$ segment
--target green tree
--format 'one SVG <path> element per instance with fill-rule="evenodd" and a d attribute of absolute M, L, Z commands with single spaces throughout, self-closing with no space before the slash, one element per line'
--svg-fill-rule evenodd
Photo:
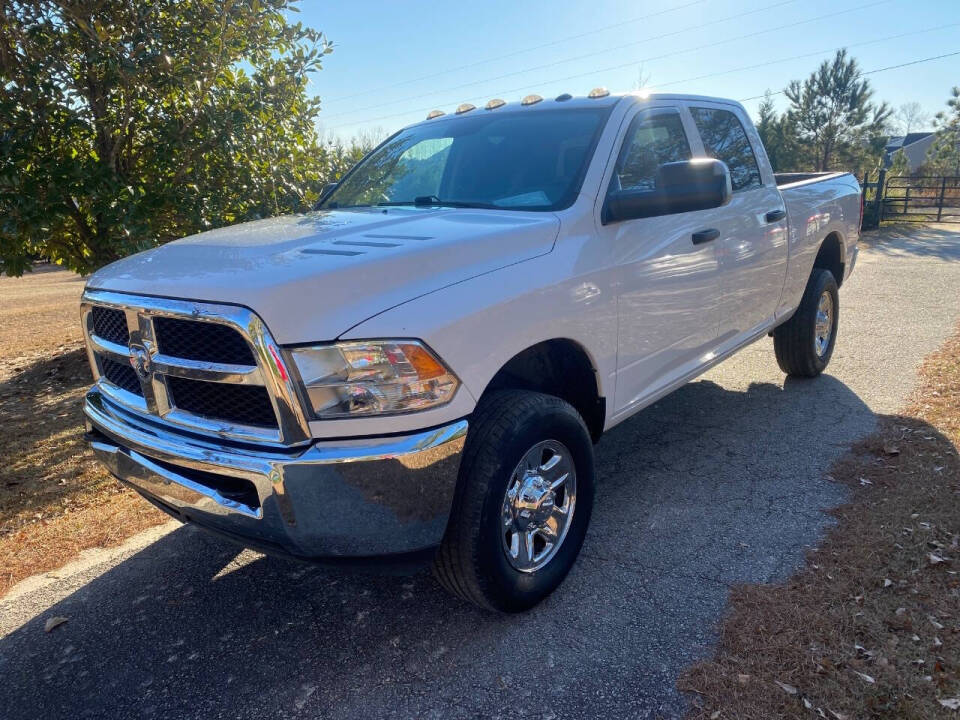
<path fill-rule="evenodd" d="M 960 87 L 954 87 L 946 104 L 949 110 L 940 112 L 936 115 L 935 122 L 937 133 L 936 138 L 927 155 L 927 167 L 932 174 L 951 175 L 960 175 Z"/>
<path fill-rule="evenodd" d="M 768 157 L 775 172 L 786 172 L 807 169 L 801 166 L 796 130 L 791 121 L 785 114 L 781 115 L 776 112 L 772 93 L 768 90 L 758 108 L 758 118 L 756 124 L 756 128 L 766 150 Z"/>
<path fill-rule="evenodd" d="M 905 176 L 910 174 L 910 169 L 909 160 L 903 150 L 898 150 L 893 156 L 891 165 L 888 169 L 888 176 L 896 177 L 899 176 Z"/>
<path fill-rule="evenodd" d="M 791 105 L 785 115 L 795 128 L 801 145 L 803 159 L 815 170 L 821 171 L 833 169 L 842 163 L 845 168 L 858 171 L 876 162 L 882 134 L 891 112 L 885 102 L 875 106 L 871 101 L 873 93 L 868 80 L 862 78 L 857 60 L 847 55 L 846 50 L 839 50 L 832 61 L 825 61 L 804 81 L 792 80 L 784 91 Z"/>
<path fill-rule="evenodd" d="M 0 0 L 0 270 L 17 275 L 28 269 L 33 256 L 42 255 L 83 273 L 135 251 L 217 225 L 304 208 L 313 202 L 331 170 L 331 159 L 314 130 L 320 102 L 306 95 L 308 77 L 332 48 L 321 33 L 287 19 L 298 0 Z"/>

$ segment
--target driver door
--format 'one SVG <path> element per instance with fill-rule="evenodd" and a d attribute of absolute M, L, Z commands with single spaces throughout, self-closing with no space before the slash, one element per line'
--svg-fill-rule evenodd
<path fill-rule="evenodd" d="M 624 416 L 674 382 L 698 368 L 709 356 L 717 343 L 720 291 L 715 243 L 694 234 L 711 228 L 714 210 L 703 210 L 603 223 L 600 230 L 611 250 L 618 279 L 618 354 L 614 417 Z M 622 141 L 616 162 L 605 185 L 607 193 L 623 189 L 654 190 L 659 164 L 690 159 L 700 147 L 692 148 L 690 138 L 697 138 L 685 108 L 677 107 L 640 108 L 630 122 Z"/>

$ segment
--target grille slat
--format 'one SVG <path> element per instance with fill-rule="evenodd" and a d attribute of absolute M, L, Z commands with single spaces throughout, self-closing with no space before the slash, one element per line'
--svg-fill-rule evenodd
<path fill-rule="evenodd" d="M 142 389 L 136 373 L 129 364 L 123 364 L 105 356 L 100 356 L 100 362 L 104 377 L 113 384 L 122 389 L 142 397 Z"/>
<path fill-rule="evenodd" d="M 128 345 L 129 335 L 125 313 L 121 310 L 97 306 L 92 309 L 92 322 L 93 332 L 96 336 L 113 343 L 124 345 Z"/>
<path fill-rule="evenodd" d="M 168 376 L 167 385 L 170 396 L 171 405 L 181 410 L 213 420 L 222 420 L 260 427 L 276 427 L 277 421 L 267 390 L 261 386 L 250 386 L 208 382 Z"/>
<path fill-rule="evenodd" d="M 153 321 L 158 350 L 162 354 L 185 359 L 215 363 L 256 366 L 256 361 L 248 344 L 241 334 L 229 326 L 215 323 L 166 317 L 156 317 Z"/>

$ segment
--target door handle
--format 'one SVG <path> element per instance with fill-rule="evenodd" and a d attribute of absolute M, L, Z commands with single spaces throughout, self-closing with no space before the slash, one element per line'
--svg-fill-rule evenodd
<path fill-rule="evenodd" d="M 783 208 L 766 213 L 765 219 L 767 223 L 771 223 L 779 221 L 786 217 L 786 212 Z"/>
<path fill-rule="evenodd" d="M 715 240 L 720 236 L 720 231 L 717 229 L 707 229 L 692 233 L 692 241 L 694 245 L 701 244 Z"/>

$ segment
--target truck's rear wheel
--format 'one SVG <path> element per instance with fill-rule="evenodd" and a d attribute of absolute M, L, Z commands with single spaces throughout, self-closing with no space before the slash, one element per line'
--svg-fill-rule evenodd
<path fill-rule="evenodd" d="M 779 367 L 790 376 L 814 377 L 822 373 L 829 362 L 833 352 L 836 339 L 839 315 L 839 299 L 837 282 L 832 273 L 827 269 L 814 268 L 797 311 L 789 320 L 774 331 L 774 347 Z"/>
<path fill-rule="evenodd" d="M 447 531 L 434 563 L 434 574 L 442 585 L 451 592 L 482 607 L 505 612 L 519 612 L 533 607 L 560 584 L 578 556 L 592 512 L 594 484 L 593 448 L 588 430 L 574 407 L 556 397 L 526 391 L 499 391 L 482 400 L 472 419 L 460 471 L 457 491 Z"/>

